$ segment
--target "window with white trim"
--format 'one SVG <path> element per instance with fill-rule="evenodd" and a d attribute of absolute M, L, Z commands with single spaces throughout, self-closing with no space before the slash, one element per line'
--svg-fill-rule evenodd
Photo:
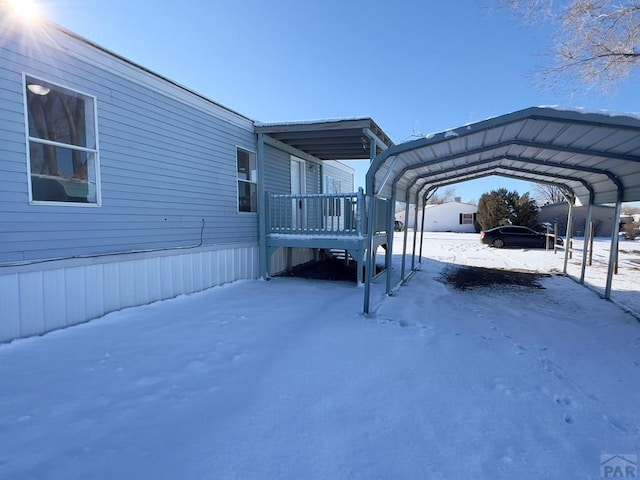
<path fill-rule="evenodd" d="M 336 198 L 328 197 L 325 202 L 322 203 L 325 205 L 325 215 L 330 216 L 340 216 L 341 212 L 340 203 L 340 198 Z M 324 193 L 329 194 L 337 194 L 341 193 L 341 182 L 331 176 L 325 175 L 324 178 L 324 185 L 325 183 Z"/>
<path fill-rule="evenodd" d="M 257 212 L 257 174 L 256 157 L 254 153 L 237 147 L 237 173 L 238 195 L 238 210 L 241 212 Z"/>
<path fill-rule="evenodd" d="M 25 94 L 28 138 L 28 157 L 30 176 L 30 200 L 34 202 L 53 202 L 99 204 L 99 180 L 95 98 L 30 76 L 25 76 L 24 90 Z"/>

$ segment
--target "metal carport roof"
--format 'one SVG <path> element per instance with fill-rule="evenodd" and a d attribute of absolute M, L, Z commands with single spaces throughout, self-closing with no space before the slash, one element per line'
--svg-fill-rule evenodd
<path fill-rule="evenodd" d="M 570 203 L 569 216 L 574 202 L 591 206 L 595 204 L 616 204 L 616 216 L 619 216 L 621 202 L 640 201 L 640 118 L 624 114 L 593 113 L 576 110 L 564 110 L 548 107 L 534 107 L 456 128 L 392 147 L 379 154 L 372 162 L 367 175 L 367 194 L 371 207 L 368 213 L 370 230 L 376 215 L 374 197 L 383 198 L 417 204 L 424 204 L 427 193 L 438 187 L 492 175 L 496 175 L 555 185 L 562 189 Z M 375 261 L 375 253 L 370 245 L 367 257 L 364 312 L 368 314 L 372 265 Z M 613 230 L 605 298 L 610 298 L 614 259 L 617 252 L 617 228 Z M 389 227 L 386 257 L 387 272 L 387 293 L 391 293 L 390 272 L 393 238 L 393 229 Z M 404 283 L 408 278 L 404 276 L 407 238 L 406 228 L 401 278 Z M 580 282 L 584 283 L 584 253 Z M 388 221 L 390 226 L 395 218 L 392 212 Z M 414 237 L 414 257 L 417 234 L 416 230 Z M 568 255 L 565 249 L 565 274 Z M 569 229 L 566 237 L 572 236 Z M 591 207 L 588 216 L 590 221 Z"/>
<path fill-rule="evenodd" d="M 580 204 L 600 204 L 640 200 L 640 119 L 631 116 L 563 110 L 546 107 L 534 107 L 449 130 L 389 148 L 375 158 L 367 175 L 367 193 L 386 198 L 406 199 L 415 204 L 417 194 L 429 187 L 450 183 L 452 179 L 463 181 L 490 174 L 510 176 L 536 182 L 556 184 L 573 193 Z"/>

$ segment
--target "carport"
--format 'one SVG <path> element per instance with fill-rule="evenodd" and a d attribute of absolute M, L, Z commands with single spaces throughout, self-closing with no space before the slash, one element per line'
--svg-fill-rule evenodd
<path fill-rule="evenodd" d="M 398 201 L 416 205 L 410 269 L 407 265 L 409 233 L 405 228 L 400 283 L 405 283 L 420 266 L 421 248 L 417 242 L 424 232 L 424 206 L 429 196 L 439 187 L 493 175 L 557 186 L 563 193 L 569 204 L 566 238 L 571 239 L 572 209 L 575 204 L 588 206 L 583 256 L 579 283 L 584 284 L 589 231 L 593 205 L 615 204 L 615 218 L 619 218 L 622 202 L 640 201 L 640 118 L 622 114 L 595 113 L 577 110 L 563 110 L 547 107 L 534 107 L 434 134 L 389 148 L 373 159 L 366 178 L 366 193 L 368 205 L 368 223 L 371 230 L 376 217 L 376 199 L 389 199 L 393 205 Z M 614 265 L 618 246 L 618 222 L 614 222 L 604 298 L 610 299 Z M 391 294 L 391 260 L 393 253 L 393 232 L 394 212 L 392 207 L 387 230 L 387 248 L 385 257 L 387 294 Z M 376 253 L 371 243 L 367 250 L 364 301 L 364 312 L 369 313 L 371 275 Z M 418 210 L 423 210 L 420 235 L 418 235 Z M 564 271 L 566 275 L 569 248 L 565 248 Z M 405 208 L 405 224 L 407 224 L 409 208 Z M 416 264 L 416 251 L 419 247 L 420 251 Z"/>

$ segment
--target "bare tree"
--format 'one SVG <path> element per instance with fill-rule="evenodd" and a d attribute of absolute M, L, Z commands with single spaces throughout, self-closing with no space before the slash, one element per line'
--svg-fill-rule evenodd
<path fill-rule="evenodd" d="M 441 204 L 449 202 L 453 200 L 455 196 L 455 188 L 449 187 L 440 192 L 437 188 L 434 192 L 427 200 L 427 204 L 433 205 L 434 204 Z"/>
<path fill-rule="evenodd" d="M 547 184 L 536 184 L 534 188 L 534 197 L 539 205 L 543 205 L 563 202 L 565 199 L 561 189 L 556 186 Z"/>
<path fill-rule="evenodd" d="M 543 0 L 502 0 L 529 23 L 540 21 L 552 22 L 558 31 L 552 47 L 553 61 L 541 73 L 543 82 L 555 86 L 564 78 L 578 78 L 586 85 L 604 91 L 608 91 L 630 75 L 635 67 L 640 65 L 640 2 L 636 0 L 565 0 L 561 1 Z"/>

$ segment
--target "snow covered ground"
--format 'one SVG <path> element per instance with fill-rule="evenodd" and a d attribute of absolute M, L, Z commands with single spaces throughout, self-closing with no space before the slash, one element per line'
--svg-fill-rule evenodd
<path fill-rule="evenodd" d="M 639 455 L 640 447 L 640 324 L 629 314 L 563 275 L 542 278 L 543 289 L 519 287 L 456 290 L 441 281 L 441 273 L 453 263 L 549 272 L 562 270 L 562 253 L 529 250 L 495 250 L 480 245 L 477 234 L 426 234 L 424 267 L 394 297 L 384 297 L 382 278 L 372 289 L 375 313 L 369 318 L 361 315 L 363 289 L 349 283 L 314 281 L 291 278 L 239 282 L 192 295 L 114 313 L 87 324 L 0 346 L 0 479 L 309 479 L 600 478 L 601 455 Z M 621 254 L 621 273 L 614 281 L 614 295 L 629 305 L 639 305 L 637 253 Z M 599 264 L 587 272 L 595 283 L 604 270 Z M 596 242 L 600 260 L 607 243 Z M 637 242 L 620 243 L 631 253 Z"/>

